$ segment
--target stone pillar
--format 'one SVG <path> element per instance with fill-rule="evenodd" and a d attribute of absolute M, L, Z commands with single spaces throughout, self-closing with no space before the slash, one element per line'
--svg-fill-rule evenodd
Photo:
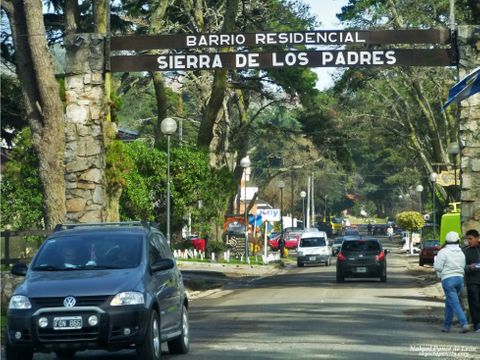
<path fill-rule="evenodd" d="M 462 229 L 464 233 L 469 229 L 476 229 L 480 231 L 480 93 L 464 100 L 460 104 L 459 138 L 461 149 L 461 207 Z M 459 63 L 460 79 L 462 79 L 469 73 L 480 65 L 480 25 L 474 25 L 472 26 L 459 26 L 458 33 Z"/>
<path fill-rule="evenodd" d="M 66 136 L 65 157 L 66 200 L 67 222 L 100 222 L 105 220 L 106 195 L 104 130 L 102 125 L 104 116 L 104 36 L 99 34 L 75 34 L 65 38 L 66 56 L 66 65 L 65 90 L 66 104 L 65 127 Z"/>

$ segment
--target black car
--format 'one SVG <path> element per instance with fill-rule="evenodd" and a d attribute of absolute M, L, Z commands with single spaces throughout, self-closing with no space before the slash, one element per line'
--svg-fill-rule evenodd
<path fill-rule="evenodd" d="M 34 352 L 56 352 L 60 358 L 72 358 L 77 350 L 102 349 L 112 351 L 128 348 L 135 348 L 139 359 L 160 359 L 161 343 L 168 342 L 170 353 L 188 353 L 189 347 L 188 303 L 181 274 L 177 268 L 165 237 L 152 224 L 133 222 L 132 223 L 73 225 L 57 226 L 56 230 L 42 245 L 28 268 L 23 264 L 16 264 L 12 269 L 12 274 L 25 276 L 25 280 L 16 290 L 10 301 L 7 316 L 6 359 L 31 360 Z"/>
<path fill-rule="evenodd" d="M 364 238 L 366 239 L 344 240 L 340 251 L 337 256 L 336 273 L 336 278 L 337 282 L 343 282 L 346 277 L 364 278 L 379 277 L 382 282 L 386 282 L 387 278 L 386 264 L 386 255 L 389 251 L 383 249 L 381 244 L 377 239 L 371 238 Z"/>

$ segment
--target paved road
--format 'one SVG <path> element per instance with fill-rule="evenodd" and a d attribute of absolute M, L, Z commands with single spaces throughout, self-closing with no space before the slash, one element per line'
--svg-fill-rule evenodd
<path fill-rule="evenodd" d="M 443 304 L 422 294 L 413 278 L 406 272 L 406 260 L 394 250 L 388 257 L 389 278 L 387 284 L 376 281 L 352 280 L 342 284 L 335 283 L 335 266 L 325 267 L 287 268 L 283 274 L 237 285 L 228 292 L 194 302 L 191 307 L 192 346 L 190 355 L 172 356 L 165 352 L 164 359 L 297 359 L 417 359 L 421 358 L 442 359 L 469 359 L 480 358 L 480 338 L 477 333 L 460 334 L 456 331 L 448 334 L 439 333 L 440 323 L 434 315 L 441 314 Z M 134 352 L 111 354 L 85 352 L 77 355 L 77 359 L 107 359 L 135 360 Z M 53 356 L 37 355 L 35 359 L 53 359 Z"/>

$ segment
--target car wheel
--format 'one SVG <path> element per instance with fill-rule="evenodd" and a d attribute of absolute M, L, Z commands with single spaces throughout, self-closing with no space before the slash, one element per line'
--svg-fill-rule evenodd
<path fill-rule="evenodd" d="M 424 266 L 424 261 L 420 259 L 419 262 L 419 266 Z"/>
<path fill-rule="evenodd" d="M 14 347 L 11 345 L 9 340 L 7 338 L 5 349 L 6 360 L 32 360 L 33 358 L 33 350 L 18 349 Z"/>
<path fill-rule="evenodd" d="M 304 263 L 300 262 L 297 262 L 297 266 L 300 267 L 304 267 Z"/>
<path fill-rule="evenodd" d="M 344 278 L 341 273 L 337 272 L 336 277 L 336 282 L 338 283 L 342 283 L 344 282 Z"/>
<path fill-rule="evenodd" d="M 387 273 L 385 272 L 381 275 L 380 280 L 382 282 L 387 282 Z"/>
<path fill-rule="evenodd" d="M 75 355 L 76 351 L 74 350 L 63 350 L 59 351 L 56 351 L 57 358 L 62 360 L 73 359 Z"/>
<path fill-rule="evenodd" d="M 137 345 L 136 349 L 137 353 L 137 357 L 142 360 L 159 360 L 161 355 L 161 343 L 160 324 L 160 320 L 158 314 L 155 310 L 152 310 L 150 316 L 148 323 L 147 328 L 145 341 L 141 344 Z"/>
<path fill-rule="evenodd" d="M 189 324 L 188 315 L 188 311 L 184 304 L 183 306 L 182 317 L 182 334 L 177 338 L 168 342 L 168 346 L 170 354 L 185 354 L 189 352 L 190 338 Z"/>

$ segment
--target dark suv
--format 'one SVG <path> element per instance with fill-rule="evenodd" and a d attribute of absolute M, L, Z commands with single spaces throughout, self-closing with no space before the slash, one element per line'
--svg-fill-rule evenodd
<path fill-rule="evenodd" d="M 389 251 L 383 249 L 380 241 L 374 238 L 358 239 L 345 239 L 342 244 L 340 251 L 337 257 L 336 278 L 337 282 L 343 282 L 346 277 L 365 278 L 379 277 L 382 282 L 387 282 L 387 268 L 386 255 Z"/>
<path fill-rule="evenodd" d="M 72 358 L 77 350 L 102 349 L 112 351 L 135 347 L 139 359 L 152 360 L 160 358 L 162 342 L 168 342 L 170 353 L 188 353 L 189 347 L 188 303 L 181 274 L 176 265 L 165 237 L 153 226 L 147 223 L 131 222 L 132 223 L 59 225 L 54 233 L 44 242 L 28 268 L 23 264 L 16 264 L 12 269 L 12 274 L 26 276 L 25 280 L 16 290 L 10 301 L 7 316 L 7 334 L 6 351 L 7 359 L 31 360 L 34 352 L 56 352 L 60 358 Z"/>

